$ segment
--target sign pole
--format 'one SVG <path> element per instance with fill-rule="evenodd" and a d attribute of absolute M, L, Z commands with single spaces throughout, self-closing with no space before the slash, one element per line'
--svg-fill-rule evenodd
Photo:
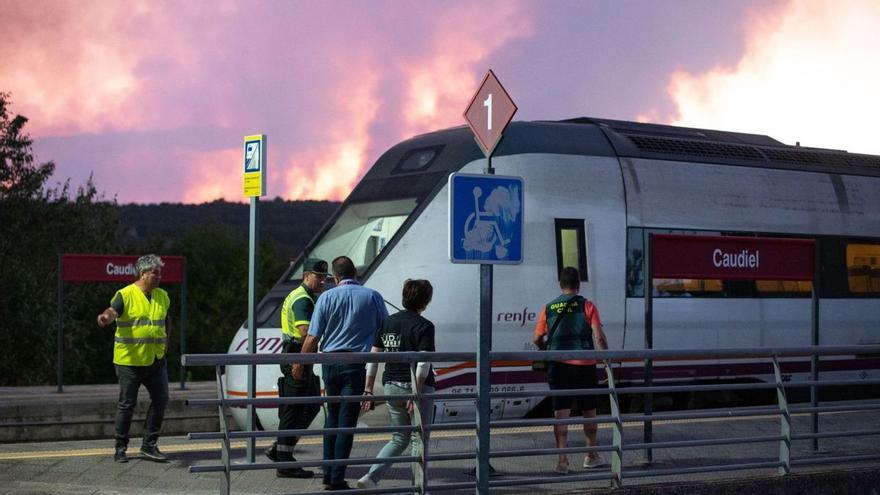
<path fill-rule="evenodd" d="M 249 135 L 244 137 L 243 189 L 244 195 L 250 197 L 249 243 L 248 270 L 248 352 L 252 355 L 256 354 L 257 323 L 256 318 L 256 286 L 258 277 L 256 260 L 257 256 L 258 243 L 258 213 L 259 197 L 265 194 L 267 173 L 267 138 L 265 134 Z M 252 400 L 256 398 L 256 365 L 251 363 L 248 367 L 247 380 L 247 397 Z M 247 430 L 251 432 L 256 431 L 256 413 L 253 403 L 248 403 L 246 416 Z M 246 458 L 248 463 L 255 463 L 255 438 L 250 436 L 247 440 Z"/>
<path fill-rule="evenodd" d="M 489 494 L 490 457 L 491 383 L 491 362 L 489 358 L 492 342 L 492 316 L 493 264 L 480 264 L 480 314 L 479 345 L 477 359 L 478 374 L 477 379 L 478 401 L 477 431 L 478 435 L 477 492 L 481 494 Z M 488 175 L 495 175 L 491 164 L 492 156 L 491 152 L 487 157 L 487 164 L 484 172 Z"/>
<path fill-rule="evenodd" d="M 490 464 L 491 376 L 491 362 L 489 358 L 492 341 L 492 317 L 493 263 L 507 262 L 508 255 L 514 264 L 522 261 L 521 227 L 518 239 L 504 238 L 496 220 L 495 225 L 497 246 L 479 246 L 478 250 L 485 254 L 480 256 L 480 293 L 479 340 L 477 356 L 477 442 L 476 493 L 489 494 L 489 477 L 493 470 Z M 493 72 L 489 70 L 464 112 L 464 116 L 486 158 L 485 175 L 493 175 L 492 158 L 495 149 L 517 108 Z M 454 210 L 457 212 L 454 173 L 450 178 L 450 261 L 455 262 L 468 262 L 455 255 L 464 239 L 453 235 L 459 227 L 466 231 L 469 220 L 463 220 L 459 226 Z M 483 194 L 483 186 L 471 186 L 464 198 L 469 204 L 473 204 L 472 227 L 476 230 L 477 226 L 491 223 L 484 218 L 489 215 L 480 211 L 480 199 Z M 486 198 L 492 193 L 486 183 Z M 509 190 L 521 192 L 521 187 Z M 515 255 L 509 250 L 515 246 Z M 463 232 L 465 239 L 470 234 Z M 474 249 L 472 243 L 467 249 Z M 495 262 L 491 261 L 494 254 Z"/>
<path fill-rule="evenodd" d="M 63 291 L 64 286 L 63 277 L 63 254 L 58 254 L 58 275 L 57 298 L 57 339 L 56 350 L 57 360 L 56 364 L 57 370 L 57 393 L 63 393 L 63 298 L 64 300 Z"/>
<path fill-rule="evenodd" d="M 653 349 L 653 237 L 653 233 L 646 232 L 644 243 L 645 274 L 644 279 L 644 299 L 645 303 L 644 314 L 644 324 L 645 328 L 644 339 L 644 347 L 648 350 Z M 646 387 L 651 387 L 653 383 L 653 360 L 649 358 L 644 361 L 644 382 Z M 652 421 L 646 417 L 644 424 L 643 442 L 649 445 L 652 441 Z M 653 411 L 653 395 L 649 392 L 644 395 L 644 412 L 646 416 L 651 416 Z M 649 446 L 645 451 L 646 462 L 651 463 L 653 459 L 653 450 Z"/>
<path fill-rule="evenodd" d="M 257 278 L 256 251 L 258 243 L 258 197 L 251 197 L 250 208 L 249 237 L 248 278 L 248 331 L 249 339 L 248 350 L 251 355 L 256 354 L 256 341 L 257 335 L 255 318 L 256 314 L 256 282 Z M 249 364 L 247 377 L 248 383 L 248 398 L 254 399 L 256 388 L 256 364 Z M 250 402 L 247 407 L 247 419 L 248 431 L 256 431 L 256 418 L 254 405 Z M 255 463 L 255 437 L 248 437 L 246 456 L 249 463 Z"/>
<path fill-rule="evenodd" d="M 183 271 L 180 295 L 180 341 L 180 357 L 186 354 L 186 328 L 185 324 L 186 320 L 186 306 L 187 282 L 185 260 L 183 262 Z M 181 359 L 180 366 L 180 389 L 184 391 L 186 382 L 186 370 Z"/>

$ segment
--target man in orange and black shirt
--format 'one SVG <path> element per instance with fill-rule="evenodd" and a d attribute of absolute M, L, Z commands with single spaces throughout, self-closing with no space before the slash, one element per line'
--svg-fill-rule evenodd
<path fill-rule="evenodd" d="M 607 344 L 598 311 L 594 304 L 578 294 L 580 287 L 580 278 L 578 269 L 566 266 L 560 273 L 560 286 L 562 294 L 550 302 L 540 314 L 535 330 L 533 342 L 541 349 L 558 350 L 606 350 Z M 596 361 L 579 359 L 548 363 L 547 378 L 551 390 L 597 388 Z M 552 400 L 556 419 L 564 419 L 569 417 L 573 405 L 578 406 L 585 418 L 596 417 L 596 395 L 581 396 L 554 396 Z M 557 448 L 565 448 L 567 444 L 567 425 L 553 425 Z M 595 446 L 597 424 L 584 424 L 584 432 L 589 446 Z M 584 459 L 583 468 L 591 468 L 602 464 L 599 454 L 591 451 Z M 558 474 L 568 474 L 568 461 L 565 453 L 560 453 L 558 464 L 555 470 Z"/>

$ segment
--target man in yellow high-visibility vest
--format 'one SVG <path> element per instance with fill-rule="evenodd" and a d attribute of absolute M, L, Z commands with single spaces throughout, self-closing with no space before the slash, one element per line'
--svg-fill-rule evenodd
<path fill-rule="evenodd" d="M 169 459 L 156 446 L 169 396 L 167 367 L 165 357 L 170 327 L 167 317 L 170 305 L 169 296 L 165 290 L 158 288 L 164 264 L 159 256 L 151 254 L 140 257 L 135 264 L 138 280 L 116 292 L 109 307 L 97 317 L 98 326 L 105 327 L 116 321 L 116 328 L 113 360 L 120 387 L 120 392 L 115 424 L 116 438 L 114 458 L 116 462 L 129 462 L 126 454 L 132 417 L 141 384 L 147 388 L 151 401 L 144 423 L 144 437 L 140 452 L 143 458 L 157 462 L 165 462 Z"/>

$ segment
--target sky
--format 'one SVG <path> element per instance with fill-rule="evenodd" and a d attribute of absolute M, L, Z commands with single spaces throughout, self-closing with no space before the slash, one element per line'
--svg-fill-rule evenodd
<path fill-rule="evenodd" d="M 268 135 L 267 198 L 342 200 L 384 150 L 416 134 L 464 124 L 462 114 L 488 69 L 493 70 L 518 106 L 517 120 L 553 120 L 585 116 L 649 122 L 764 134 L 789 144 L 880 154 L 874 118 L 880 114 L 880 0 L 674 0 L 328 1 L 96 1 L 0 0 L 0 91 L 11 93 L 12 111 L 28 117 L 37 160 L 56 162 L 55 180 L 81 185 L 91 176 L 106 197 L 122 203 L 245 201 L 241 188 L 242 138 L 260 132 Z"/>

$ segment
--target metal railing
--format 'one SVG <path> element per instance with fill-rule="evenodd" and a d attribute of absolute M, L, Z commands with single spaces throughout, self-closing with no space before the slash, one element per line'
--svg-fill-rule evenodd
<path fill-rule="evenodd" d="M 621 487 L 626 479 L 756 469 L 775 469 L 779 475 L 787 475 L 797 466 L 879 460 L 880 453 L 827 456 L 816 458 L 792 458 L 792 441 L 811 440 L 815 448 L 819 439 L 880 435 L 880 428 L 819 433 L 818 428 L 819 413 L 870 411 L 880 410 L 880 401 L 817 405 L 815 389 L 820 387 L 880 385 L 879 379 L 784 381 L 780 359 L 798 357 L 880 355 L 880 345 L 867 346 L 827 346 L 776 348 L 639 350 L 623 351 L 563 351 L 491 352 L 490 360 L 526 362 L 533 360 L 556 361 L 576 359 L 591 359 L 604 364 L 608 386 L 591 389 L 567 390 L 536 390 L 490 393 L 492 399 L 586 395 L 608 395 L 609 414 L 591 418 L 545 419 L 507 419 L 490 421 L 490 429 L 556 425 L 611 424 L 612 444 L 580 447 L 490 451 L 490 458 L 507 458 L 568 453 L 609 452 L 611 456 L 610 470 L 592 473 L 489 480 L 489 488 L 607 480 L 614 487 Z M 475 353 L 403 352 L 397 353 L 289 354 L 215 354 L 182 356 L 184 366 L 215 366 L 217 376 L 217 399 L 193 399 L 188 404 L 218 406 L 221 432 L 188 434 L 191 440 L 220 440 L 221 464 L 190 466 L 190 473 L 224 472 L 222 493 L 230 494 L 230 476 L 233 471 L 318 467 L 337 465 L 370 465 L 377 462 L 376 457 L 308 461 L 232 464 L 231 449 L 232 440 L 332 434 L 358 434 L 406 431 L 419 435 L 434 431 L 474 430 L 475 421 L 432 424 L 421 420 L 422 414 L 415 414 L 412 426 L 393 426 L 265 431 L 232 431 L 226 423 L 223 407 L 342 402 L 362 402 L 364 395 L 279 398 L 225 398 L 221 377 L 222 367 L 230 365 L 256 365 L 388 362 L 414 362 L 428 360 L 439 363 L 475 361 Z M 627 360 L 685 360 L 689 362 L 748 359 L 762 359 L 772 370 L 773 381 L 765 383 L 663 384 L 620 386 L 616 373 Z M 663 441 L 624 442 L 624 423 L 639 422 L 647 432 L 652 422 L 722 418 L 763 418 L 779 416 L 779 433 L 741 437 Z M 649 460 L 652 450 L 756 443 L 777 443 L 778 458 L 763 461 L 666 468 L 625 468 L 624 452 L 645 451 Z M 776 405 L 743 407 L 720 410 L 694 410 L 665 412 L 621 413 L 620 395 L 643 395 L 647 401 L 660 393 L 763 390 L 776 391 Z M 429 484 L 424 474 L 410 486 L 349 490 L 357 494 L 440 491 L 477 489 L 477 481 Z M 417 463 L 423 474 L 430 463 L 477 458 L 474 449 L 457 452 L 431 453 L 424 441 L 422 455 L 382 458 L 386 463 Z M 373 396 L 372 400 L 476 400 L 476 393 L 415 393 L 411 395 Z M 812 388 L 813 404 L 790 407 L 786 394 L 786 388 Z M 795 413 L 813 415 L 813 432 L 793 434 L 792 417 Z"/>

